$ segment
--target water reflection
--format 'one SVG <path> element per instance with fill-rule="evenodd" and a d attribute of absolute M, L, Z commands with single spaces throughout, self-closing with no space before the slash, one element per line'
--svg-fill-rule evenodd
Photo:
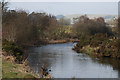
<path fill-rule="evenodd" d="M 30 63 L 31 69 L 32 67 L 34 71 L 39 73 L 39 70 L 42 64 L 46 64 L 48 68 L 52 70 L 52 72 L 51 70 L 52 77 L 57 78 L 73 78 L 71 77 L 80 78 L 115 78 L 120 77 L 119 70 L 120 72 L 120 64 L 119 66 L 120 61 L 118 60 L 106 58 L 97 59 L 93 58 L 90 58 L 88 55 L 84 54 L 78 54 L 74 51 L 72 50 L 73 44 L 74 43 L 66 43 L 62 44 L 53 44 L 40 47 L 34 47 L 29 49 L 29 55 L 30 53 L 28 60 Z"/>
<path fill-rule="evenodd" d="M 93 61 L 101 64 L 106 66 L 107 65 L 108 65 L 113 67 L 113 70 L 117 70 L 118 72 L 118 78 L 120 78 L 120 60 L 118 59 L 114 59 L 110 58 L 112 59 L 108 58 L 96 58 L 98 59 L 92 58 Z"/>

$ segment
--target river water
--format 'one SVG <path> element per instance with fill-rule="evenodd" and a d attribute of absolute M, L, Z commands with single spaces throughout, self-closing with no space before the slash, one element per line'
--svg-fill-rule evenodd
<path fill-rule="evenodd" d="M 51 71 L 50 72 L 51 76 L 55 78 L 74 78 L 72 77 L 79 78 L 119 78 L 120 76 L 120 60 L 118 60 L 107 58 L 102 58 L 100 59 L 96 58 L 92 58 L 87 55 L 83 53 L 84 54 L 79 54 L 72 50 L 74 43 L 64 43 L 62 44 L 53 44 L 47 45 L 40 47 L 31 47 L 29 50 L 29 55 L 28 60 L 30 64 L 30 66 L 34 72 L 39 73 L 41 66 L 41 65 L 45 64 Z"/>

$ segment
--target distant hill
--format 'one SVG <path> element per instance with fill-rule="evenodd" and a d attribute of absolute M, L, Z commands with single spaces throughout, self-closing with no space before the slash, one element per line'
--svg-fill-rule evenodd
<path fill-rule="evenodd" d="M 99 17 L 103 17 L 105 19 L 111 19 L 115 17 L 117 17 L 117 15 L 110 15 L 104 14 L 106 15 L 102 14 L 87 14 L 87 16 L 91 19 L 98 18 Z M 78 17 L 83 15 L 85 14 L 70 14 L 72 15 L 67 15 L 64 17 L 69 18 L 70 18 L 70 19 Z"/>
<path fill-rule="evenodd" d="M 56 19 L 64 18 L 66 16 L 62 15 L 58 15 L 57 14 Z"/>
<path fill-rule="evenodd" d="M 106 23 L 112 23 L 114 18 L 118 18 L 118 16 L 116 15 L 111 15 L 107 14 L 109 15 L 105 14 L 87 14 L 87 16 L 91 19 L 98 18 L 99 17 L 103 17 L 104 18 Z M 68 15 L 65 16 L 63 15 L 58 15 L 57 14 L 56 19 L 65 18 L 70 19 L 71 20 L 71 24 L 73 24 L 73 18 L 75 18 L 79 17 L 83 15 L 86 15 L 84 14 L 72 14 Z"/>
<path fill-rule="evenodd" d="M 91 19 L 98 18 L 99 17 L 103 17 L 104 18 L 106 23 L 110 23 L 113 22 L 113 19 L 119 17 L 116 15 L 110 15 L 104 14 L 106 15 L 102 14 L 87 14 L 87 16 Z M 72 14 L 70 15 L 66 15 L 65 18 L 67 18 L 71 19 L 71 23 L 73 24 L 73 18 L 75 18 L 79 17 L 83 15 L 86 15 L 84 14 Z"/>
<path fill-rule="evenodd" d="M 116 16 L 109 15 L 108 16 L 104 16 L 104 19 L 112 19 Z"/>

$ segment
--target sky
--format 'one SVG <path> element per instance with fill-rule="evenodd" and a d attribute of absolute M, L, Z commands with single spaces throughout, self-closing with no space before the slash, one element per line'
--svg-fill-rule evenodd
<path fill-rule="evenodd" d="M 84 0 L 84 2 L 82 2 L 83 0 L 82 1 L 78 0 L 75 2 L 70 2 L 71 1 L 69 0 L 69 2 L 68 1 L 66 2 L 62 2 L 59 0 L 58 1 L 58 2 L 51 0 L 53 1 L 49 2 L 51 1 L 47 2 L 49 0 L 45 0 L 39 1 L 41 0 L 37 1 L 39 0 L 28 0 L 30 1 L 26 0 L 27 1 L 23 0 L 25 1 L 19 0 L 11 0 L 9 4 L 10 9 L 14 9 L 18 10 L 22 9 L 27 11 L 28 12 L 34 12 L 32 11 L 39 12 L 45 12 L 55 15 L 59 15 L 63 14 L 61 15 L 77 14 L 108 14 L 117 15 L 118 13 L 118 4 L 117 0 L 115 1 L 116 0 L 112 1 L 114 0 L 109 0 L 109 2 L 106 0 L 104 0 L 102 3 L 102 0 L 97 2 L 96 2 L 93 0 L 88 2 L 87 0 Z M 74 0 L 71 0 L 72 1 Z M 42 2 L 43 1 L 45 2 Z M 77 2 L 78 1 L 80 2 Z"/>
<path fill-rule="evenodd" d="M 119 0 L 10 0 L 8 1 L 15 2 L 119 2 Z"/>

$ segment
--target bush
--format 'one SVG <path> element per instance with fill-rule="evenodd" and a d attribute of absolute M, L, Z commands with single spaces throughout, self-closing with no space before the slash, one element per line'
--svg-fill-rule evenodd
<path fill-rule="evenodd" d="M 15 57 L 17 62 L 18 60 L 19 62 L 23 60 L 23 52 L 21 48 L 11 41 L 9 41 L 5 39 L 3 39 L 2 42 L 2 50 L 6 51 L 7 53 L 7 55 L 11 55 Z"/>
<path fill-rule="evenodd" d="M 90 36 L 86 36 L 86 35 L 80 37 L 80 40 L 74 48 L 74 50 L 76 50 L 78 52 L 86 52 L 87 50 L 87 53 L 92 53 L 93 54 L 97 53 L 98 56 L 109 57 L 120 58 L 120 40 L 112 36 L 108 36 L 107 34 L 99 34 L 101 33 Z M 90 45 L 87 49 L 86 45 L 87 46 Z M 91 50 L 92 49 L 94 50 Z"/>

